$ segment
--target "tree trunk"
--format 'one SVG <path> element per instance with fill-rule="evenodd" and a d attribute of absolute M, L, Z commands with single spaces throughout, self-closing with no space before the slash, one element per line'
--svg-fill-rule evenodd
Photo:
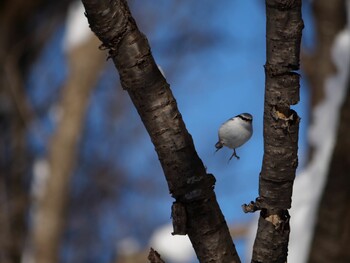
<path fill-rule="evenodd" d="M 348 80 L 347 95 L 340 114 L 339 126 L 336 138 L 337 140 L 330 165 L 326 184 L 321 201 L 317 217 L 318 220 L 315 227 L 313 240 L 310 251 L 309 263 L 326 263 L 330 262 L 345 263 L 350 262 L 350 252 L 349 248 L 350 240 L 350 136 L 350 80 Z"/>
<path fill-rule="evenodd" d="M 32 157 L 27 147 L 26 135 L 28 124 L 32 121 L 33 113 L 28 101 L 24 87 L 28 69 L 33 61 L 35 56 L 41 48 L 43 43 L 51 34 L 50 26 L 62 13 L 62 1 L 53 8 L 52 4 L 42 0 L 23 1 L 19 0 L 2 1 L 0 5 L 0 99 L 0 205 L 0 263 L 13 263 L 20 262 L 27 234 L 30 183 L 30 174 Z M 46 18 L 48 5 L 54 12 L 49 22 L 42 25 L 33 34 L 33 22 L 34 18 L 40 17 L 47 22 Z"/>
<path fill-rule="evenodd" d="M 346 245 L 350 243 L 350 231 L 349 196 L 350 183 L 349 176 L 350 172 L 349 161 L 349 150 L 350 145 L 348 135 L 350 131 L 349 119 L 350 113 L 350 97 L 349 93 L 350 87 L 348 87 L 348 92 L 341 110 L 337 135 L 333 155 L 331 158 L 327 179 L 316 217 L 313 240 L 310 246 L 310 251 L 308 262 L 315 262 L 319 263 L 328 262 L 350 262 L 350 255 Z M 331 56 L 331 51 L 336 37 L 346 24 L 346 6 L 344 0 L 336 0 L 332 1 L 324 0 L 320 0 L 312 2 L 313 8 L 316 33 L 316 47 L 315 52 L 311 55 L 305 55 L 303 70 L 304 69 L 310 85 L 311 92 L 312 112 L 317 105 L 323 101 L 326 80 L 332 76 L 337 70 L 334 65 Z"/>
<path fill-rule="evenodd" d="M 60 240 L 64 231 L 65 215 L 69 193 L 70 178 L 73 173 L 76 157 L 80 134 L 84 123 L 86 110 L 92 89 L 96 86 L 96 82 L 103 65 L 104 57 L 102 53 L 97 51 L 98 41 L 94 36 L 86 42 L 76 47 L 69 52 L 68 56 L 70 73 L 67 83 L 63 89 L 63 94 L 60 106 L 63 111 L 63 115 L 58 124 L 57 130 L 53 136 L 50 146 L 48 159 L 49 159 L 50 172 L 46 187 L 43 195 L 38 201 L 34 222 L 33 233 L 34 257 L 36 263 L 49 263 L 59 262 L 59 254 Z"/>
<path fill-rule="evenodd" d="M 302 68 L 306 73 L 311 92 L 311 107 L 313 108 L 324 99 L 324 83 L 327 78 L 336 72 L 336 70 L 331 58 L 331 50 L 335 37 L 343 28 L 346 22 L 346 9 L 344 0 L 318 0 L 316 1 L 312 1 L 312 5 L 314 18 L 316 39 L 316 44 L 315 51 L 311 54 L 305 54 L 302 59 Z"/>
<path fill-rule="evenodd" d="M 173 209 L 174 234 L 188 234 L 200 262 L 240 262 L 229 232 L 226 222 L 217 202 L 215 194 L 213 190 L 215 181 L 213 175 L 206 173 L 205 167 L 195 151 L 192 139 L 185 126 L 175 100 L 168 84 L 159 70 L 151 53 L 147 39 L 138 29 L 125 0 L 104 1 L 100 0 L 83 0 L 90 26 L 93 31 L 103 42 L 103 46 L 109 50 L 109 54 L 118 69 L 123 88 L 128 92 L 153 142 L 164 172 L 170 192 L 176 200 Z"/>
<path fill-rule="evenodd" d="M 326 79 L 336 72 L 336 70 L 331 57 L 331 48 L 338 33 L 343 29 L 346 22 L 346 13 L 345 0 L 335 0 L 331 1 L 327 0 L 318 0 L 316 1 L 312 1 L 312 5 L 315 27 L 316 43 L 315 50 L 312 50 L 311 54 L 305 52 L 302 56 L 302 69 L 305 73 L 309 86 L 310 93 L 311 113 L 316 108 L 318 104 L 322 102 L 324 98 L 324 88 Z M 312 160 L 315 148 L 311 143 L 310 146 L 308 159 Z M 312 115 L 310 115 L 311 121 L 313 123 Z"/>
<path fill-rule="evenodd" d="M 267 30 L 267 61 L 265 65 L 265 78 L 264 129 L 264 154 L 262 168 L 259 181 L 259 198 L 248 206 L 243 207 L 247 211 L 253 211 L 261 209 L 257 233 L 253 249 L 252 262 L 286 262 L 287 258 L 290 227 L 288 210 L 291 206 L 292 189 L 298 162 L 297 152 L 298 146 L 299 116 L 289 107 L 298 103 L 299 99 L 299 74 L 293 72 L 299 69 L 299 60 L 301 33 L 303 26 L 301 15 L 301 0 L 290 1 L 276 0 L 266 0 Z"/>

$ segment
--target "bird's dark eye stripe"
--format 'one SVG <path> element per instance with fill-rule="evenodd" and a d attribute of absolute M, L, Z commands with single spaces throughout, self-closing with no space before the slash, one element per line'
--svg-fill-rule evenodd
<path fill-rule="evenodd" d="M 248 121 L 252 121 L 252 119 L 251 118 L 247 118 L 241 115 L 236 116 L 240 118 L 243 120 Z"/>

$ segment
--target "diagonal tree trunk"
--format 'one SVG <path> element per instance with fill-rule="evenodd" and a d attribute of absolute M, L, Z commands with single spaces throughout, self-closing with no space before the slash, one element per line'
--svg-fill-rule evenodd
<path fill-rule="evenodd" d="M 185 126 L 175 100 L 168 84 L 160 72 L 152 56 L 147 39 L 138 29 L 125 0 L 104 1 L 100 0 L 82 0 L 91 29 L 100 39 L 112 58 L 119 72 L 122 85 L 129 94 L 153 142 L 164 172 L 170 192 L 176 201 L 173 207 L 174 234 L 188 234 L 200 262 L 240 262 L 229 232 L 226 222 L 217 202 L 215 194 L 213 190 L 215 181 L 213 175 L 206 173 L 205 167 L 195 151 L 192 139 Z"/>
<path fill-rule="evenodd" d="M 301 33 L 303 26 L 301 15 L 301 0 L 290 1 L 278 0 L 266 0 L 267 34 L 267 61 L 265 65 L 265 93 L 264 116 L 264 154 L 259 183 L 259 199 L 247 206 L 243 207 L 246 212 L 261 210 L 256 238 L 253 249 L 252 262 L 286 262 L 287 258 L 290 227 L 288 210 L 291 206 L 292 189 L 298 162 L 297 152 L 298 146 L 299 116 L 289 107 L 299 102 L 299 74 L 293 72 L 299 69 L 299 60 Z"/>

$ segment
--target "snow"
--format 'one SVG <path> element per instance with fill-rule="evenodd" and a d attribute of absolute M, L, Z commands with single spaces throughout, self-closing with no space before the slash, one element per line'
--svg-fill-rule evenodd
<path fill-rule="evenodd" d="M 350 59 L 350 27 L 348 22 L 348 27 L 338 34 L 335 40 L 332 50 L 332 57 L 338 71 L 335 75 L 327 79 L 325 85 L 325 98 L 323 102 L 314 109 L 313 116 L 314 121 L 309 130 L 309 138 L 310 144 L 316 149 L 313 158 L 308 165 L 297 177 L 294 185 L 292 210 L 290 211 L 291 217 L 291 230 L 289 246 L 289 253 L 288 262 L 293 263 L 306 263 L 313 233 L 317 209 L 325 183 L 329 165 L 333 151 L 339 118 L 339 114 L 347 89 L 347 78 L 350 70 L 349 65 Z M 348 1 L 348 12 L 349 14 L 350 1 Z"/>
<path fill-rule="evenodd" d="M 31 187 L 31 193 L 34 198 L 39 198 L 43 196 L 47 181 L 50 173 L 50 169 L 49 164 L 47 160 L 43 158 L 39 158 L 34 162 L 33 169 L 33 179 Z"/>
<path fill-rule="evenodd" d="M 161 258 L 167 262 L 180 263 L 187 263 L 192 261 L 195 257 L 194 250 L 190 241 L 187 235 L 186 236 L 174 235 L 176 236 L 171 235 L 173 228 L 171 224 L 167 224 L 169 225 L 164 225 L 157 229 L 154 233 L 150 240 L 150 246 L 154 249 L 160 254 Z"/>
<path fill-rule="evenodd" d="M 89 27 L 87 20 L 84 14 L 85 10 L 83 5 L 81 1 L 75 1 L 70 4 L 66 21 L 66 33 L 64 37 L 63 44 L 63 49 L 67 52 L 71 50 L 80 45 L 89 39 L 93 34 Z"/>

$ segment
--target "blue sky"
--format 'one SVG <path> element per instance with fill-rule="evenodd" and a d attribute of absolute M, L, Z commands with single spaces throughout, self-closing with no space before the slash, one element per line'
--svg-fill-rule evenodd
<path fill-rule="evenodd" d="M 263 153 L 262 120 L 263 114 L 265 47 L 265 8 L 262 1 L 218 1 L 214 4 L 210 1 L 161 1 L 152 0 L 148 1 L 131 1 L 134 16 L 141 30 L 148 38 L 156 61 L 163 69 L 174 94 L 186 125 L 194 140 L 195 146 L 209 173 L 213 173 L 217 180 L 215 189 L 220 206 L 229 224 L 248 222 L 251 216 L 241 212 L 241 205 L 255 199 L 258 193 L 258 178 L 261 167 Z M 89 188 L 93 181 L 86 174 L 91 151 L 102 161 L 126 174 L 127 180 L 114 201 L 109 201 L 98 211 L 102 214 L 89 224 L 96 224 L 96 235 L 109 252 L 99 259 L 100 249 L 87 251 L 97 254 L 88 262 L 107 262 L 113 256 L 115 243 L 119 239 L 130 235 L 139 239 L 141 244 L 147 244 L 147 237 L 158 224 L 170 223 L 170 208 L 173 200 L 169 195 L 165 179 L 153 146 L 129 98 L 119 85 L 119 79 L 112 63 L 108 60 L 105 70 L 91 99 L 80 151 L 80 159 L 73 182 L 72 195 L 79 200 L 80 194 Z M 48 140 L 56 124 L 47 112 L 59 96 L 59 91 L 68 73 L 61 44 L 64 33 L 64 25 L 58 28 L 37 61 L 27 82 L 27 90 L 34 108 L 39 114 L 28 135 L 28 139 L 34 153 L 38 157 L 46 154 Z M 243 112 L 250 112 L 254 117 L 254 134 L 250 141 L 237 151 L 241 159 L 227 162 L 232 150 L 224 149 L 214 154 L 218 128 L 227 119 Z M 299 149 L 300 162 L 302 166 L 307 153 L 306 132 L 308 121 L 308 91 L 305 81 L 301 79 L 301 101 L 295 108 L 301 117 Z M 304 2 L 304 15 L 305 26 L 303 42 L 307 48 L 312 47 L 313 35 L 311 13 L 309 3 Z M 154 221 L 147 224 L 150 229 L 146 231 L 134 226 L 135 219 L 150 221 L 152 216 Z M 107 105 L 119 105 L 117 117 L 111 120 L 106 114 L 111 112 Z M 72 262 L 74 250 L 66 248 L 66 262 Z M 237 243 L 240 256 L 244 256 L 244 242 Z M 151 215 L 143 213 L 140 207 L 146 207 Z M 193 33 L 182 35 L 188 31 Z"/>

